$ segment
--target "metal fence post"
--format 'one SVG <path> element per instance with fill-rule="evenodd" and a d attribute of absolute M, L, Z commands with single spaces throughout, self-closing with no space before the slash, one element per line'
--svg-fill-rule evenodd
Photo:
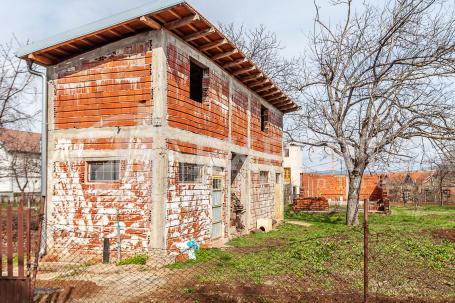
<path fill-rule="evenodd" d="M 368 216 L 369 204 L 367 199 L 365 199 L 364 202 L 364 225 L 363 223 L 364 231 L 364 303 L 368 303 L 368 287 L 369 283 L 368 278 Z"/>

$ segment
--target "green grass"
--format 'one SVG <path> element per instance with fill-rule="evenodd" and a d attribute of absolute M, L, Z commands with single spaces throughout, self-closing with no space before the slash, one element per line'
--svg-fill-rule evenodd
<path fill-rule="evenodd" d="M 296 213 L 287 210 L 286 219 L 305 221 L 312 226 L 303 226 L 284 223 L 275 230 L 268 233 L 256 233 L 234 239 L 228 243 L 234 248 L 226 250 L 214 249 L 197 251 L 197 260 L 176 263 L 170 266 L 177 269 L 197 267 L 204 269 L 195 271 L 195 280 L 200 282 L 221 283 L 226 282 L 261 283 L 286 280 L 293 288 L 297 287 L 294 282 L 301 278 L 306 281 L 302 289 L 342 291 L 348 289 L 361 290 L 363 273 L 363 226 L 349 227 L 344 224 L 345 213 L 318 214 Z M 432 230 L 455 228 L 455 207 L 435 207 L 413 208 L 393 207 L 391 215 L 373 214 L 369 215 L 370 239 L 370 278 L 372 291 L 391 296 L 441 297 L 455 297 L 455 289 L 452 284 L 455 279 L 455 243 L 433 237 Z M 361 213 L 360 221 L 364 220 Z M 284 282 L 278 282 L 282 287 Z"/>
<path fill-rule="evenodd" d="M 131 265 L 144 265 L 147 263 L 148 257 L 146 254 L 138 254 L 133 256 L 116 262 L 116 263 L 118 266 Z"/>

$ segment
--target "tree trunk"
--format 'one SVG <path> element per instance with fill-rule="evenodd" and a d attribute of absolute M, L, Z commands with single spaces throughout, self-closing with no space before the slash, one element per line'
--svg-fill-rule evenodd
<path fill-rule="evenodd" d="M 352 172 L 349 176 L 349 183 L 348 196 L 347 207 L 346 220 L 346 224 L 350 226 L 357 225 L 359 224 L 358 216 L 359 206 L 359 200 L 361 184 L 363 174 L 352 174 Z"/>

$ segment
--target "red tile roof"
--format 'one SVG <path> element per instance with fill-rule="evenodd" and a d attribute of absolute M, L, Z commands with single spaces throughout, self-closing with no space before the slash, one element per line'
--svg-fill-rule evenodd
<path fill-rule="evenodd" d="M 40 146 L 41 134 L 32 132 L 22 131 L 10 129 L 0 128 L 0 146 L 5 148 L 7 151 L 12 152 L 36 153 L 40 153 Z"/>

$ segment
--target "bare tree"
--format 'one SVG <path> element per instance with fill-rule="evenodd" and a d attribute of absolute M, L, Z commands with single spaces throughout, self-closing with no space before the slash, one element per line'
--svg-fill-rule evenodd
<path fill-rule="evenodd" d="M 432 165 L 435 169 L 434 176 L 434 183 L 436 191 L 436 196 L 439 201 L 439 203 L 442 207 L 444 203 L 444 198 L 448 199 L 445 191 L 449 188 L 453 187 L 455 183 L 455 147 L 452 145 L 447 145 L 443 146 L 440 144 L 438 144 L 439 151 L 438 155 L 434 157 Z"/>
<path fill-rule="evenodd" d="M 32 79 L 23 60 L 18 59 L 14 53 L 17 43 L 15 39 L 12 39 L 9 43 L 0 44 L 0 128 L 7 127 L 13 125 L 17 126 L 21 123 L 25 121 L 29 122 L 34 117 L 34 113 L 27 113 L 25 109 L 24 103 L 31 100 L 27 100 L 26 95 L 36 94 L 32 85 Z"/>
<path fill-rule="evenodd" d="M 27 193 L 33 193 L 38 190 L 37 183 L 40 177 L 40 144 L 39 137 L 31 134 L 27 136 L 16 131 L 0 129 L 2 132 L 0 135 L 0 180 L 5 179 L 12 182 L 24 198 Z M 12 189 L 15 193 L 14 185 Z"/>
<path fill-rule="evenodd" d="M 453 129 L 455 113 L 453 94 L 453 81 L 455 73 L 455 14 L 450 2 L 435 0 L 405 0 L 389 1 L 380 8 L 365 3 L 358 13 L 354 12 L 351 0 L 342 0 L 334 3 L 345 8 L 346 14 L 342 23 L 333 26 L 320 18 L 320 9 L 317 5 L 314 32 L 310 40 L 311 52 L 305 59 L 306 72 L 305 79 L 295 84 L 302 93 L 302 110 L 294 115 L 288 133 L 294 141 L 331 150 L 344 160 L 349 179 L 348 204 L 346 219 L 348 225 L 358 225 L 359 194 L 363 175 L 367 167 L 391 155 L 398 156 L 407 142 L 418 137 L 437 140 L 455 140 Z"/>
<path fill-rule="evenodd" d="M 243 25 L 237 26 L 233 23 L 227 24 L 219 24 L 220 28 L 245 54 L 249 58 L 257 64 L 268 77 L 283 90 L 292 95 L 295 91 L 295 87 L 291 79 L 295 79 L 300 72 L 298 66 L 299 58 L 294 58 L 286 59 L 281 53 L 284 48 L 274 32 L 267 29 L 264 25 L 260 25 L 254 28 L 247 28 Z"/>

